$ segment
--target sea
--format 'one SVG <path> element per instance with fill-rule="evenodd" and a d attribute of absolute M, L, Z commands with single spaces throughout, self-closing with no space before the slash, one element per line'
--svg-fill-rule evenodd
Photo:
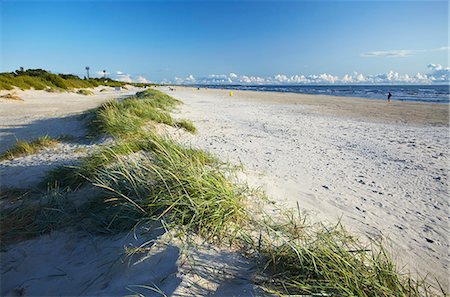
<path fill-rule="evenodd" d="M 436 103 L 447 104 L 450 102 L 449 85 L 364 85 L 289 85 L 202 85 L 196 87 L 219 88 L 241 90 L 263 91 L 284 92 L 308 94 L 313 94 L 350 97 L 355 97 L 386 100 L 388 93 L 392 94 L 391 100 Z"/>

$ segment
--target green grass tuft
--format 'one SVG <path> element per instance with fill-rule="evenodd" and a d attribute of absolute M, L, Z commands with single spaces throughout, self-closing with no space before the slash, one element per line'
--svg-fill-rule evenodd
<path fill-rule="evenodd" d="M 149 122 L 162 123 L 167 125 L 176 127 L 180 126 L 191 132 L 195 127 L 187 121 L 181 123 L 174 120 L 168 112 L 181 102 L 157 90 L 148 89 L 147 91 L 139 92 L 134 96 L 125 99 L 121 101 L 110 101 L 101 105 L 95 113 L 95 118 L 92 122 L 91 130 L 96 134 L 107 134 L 116 137 L 121 137 L 137 135 L 141 132 L 144 125 Z"/>
<path fill-rule="evenodd" d="M 0 155 L 0 160 L 10 160 L 20 156 L 29 155 L 34 154 L 41 150 L 41 149 L 51 147 L 55 147 L 59 142 L 58 140 L 47 135 L 48 136 L 43 136 L 38 138 L 31 141 L 18 140 L 14 146 L 6 151 Z"/>
<path fill-rule="evenodd" d="M 176 126 L 184 129 L 192 133 L 196 133 L 197 130 L 193 123 L 190 121 L 185 119 L 181 119 L 175 123 Z"/>
<path fill-rule="evenodd" d="M 246 251 L 251 251 L 249 255 L 259 259 L 261 272 L 266 276 L 264 283 L 266 287 L 281 295 L 309 295 L 324 294 L 334 296 L 421 296 L 430 292 L 429 287 L 418 282 L 413 281 L 409 275 L 399 275 L 396 267 L 380 243 L 363 244 L 358 239 L 350 235 L 339 223 L 335 226 L 314 225 L 308 224 L 304 218 L 293 212 L 281 212 L 282 216 L 262 214 L 260 218 L 252 222 L 252 231 L 247 227 L 241 236 Z"/>
<path fill-rule="evenodd" d="M 224 173 L 224 169 L 218 161 L 203 151 L 182 147 L 169 139 L 154 135 L 149 136 L 130 150 L 140 149 L 142 153 L 124 158 L 121 151 L 114 150 L 103 152 L 101 156 L 96 158 L 97 164 L 106 161 L 100 168 L 94 178 L 94 184 L 109 192 L 109 200 L 118 210 L 123 208 L 134 211 L 134 215 L 143 219 L 159 220 L 163 219 L 170 225 L 182 225 L 203 235 L 211 238 L 221 233 L 228 224 L 237 222 L 246 216 L 244 205 L 245 198 L 242 189 L 236 187 L 230 180 L 231 172 Z"/>
<path fill-rule="evenodd" d="M 89 95 L 94 95 L 94 93 L 90 90 L 85 89 L 81 89 L 76 92 L 77 94 L 86 95 L 86 96 Z"/>

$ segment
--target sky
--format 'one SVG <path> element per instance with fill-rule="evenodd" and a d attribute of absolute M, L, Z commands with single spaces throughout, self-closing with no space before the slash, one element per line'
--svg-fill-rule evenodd
<path fill-rule="evenodd" d="M 277 83 L 281 84 L 336 83 L 430 83 L 449 81 L 449 5 L 447 1 L 217 1 L 61 1 L 34 1 L 0 0 L 1 25 L 0 72 L 13 71 L 19 67 L 47 69 L 56 73 L 71 73 L 84 76 L 86 66 L 90 66 L 91 76 L 102 75 L 101 70 L 106 70 L 109 76 L 120 80 L 190 83 Z"/>

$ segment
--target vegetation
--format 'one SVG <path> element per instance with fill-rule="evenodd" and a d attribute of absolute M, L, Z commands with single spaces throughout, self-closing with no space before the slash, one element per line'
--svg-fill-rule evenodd
<path fill-rule="evenodd" d="M 26 70 L 18 70 L 14 72 L 6 73 L 0 73 L 0 90 L 11 90 L 16 87 L 22 90 L 34 89 L 37 90 L 45 90 L 49 89 L 53 91 L 71 91 L 74 89 L 80 89 L 93 88 L 101 85 L 115 87 L 122 87 L 128 84 L 134 85 L 139 87 L 150 86 L 150 84 L 136 83 L 127 83 L 113 80 L 109 78 L 98 78 L 82 79 L 77 76 L 69 74 L 54 74 L 42 69 L 30 69 Z"/>
<path fill-rule="evenodd" d="M 185 119 L 181 119 L 175 123 L 175 126 L 182 128 L 190 132 L 195 133 L 197 131 L 195 126 L 194 125 L 191 121 Z"/>
<path fill-rule="evenodd" d="M 159 91 L 155 90 L 149 89 L 119 102 L 117 101 L 110 101 L 101 105 L 97 110 L 91 126 L 91 131 L 95 134 L 107 134 L 118 138 L 138 136 L 145 132 L 143 128 L 145 124 L 154 123 L 162 123 L 171 126 L 177 127 L 178 123 L 172 118 L 169 111 L 181 102 Z M 193 127 L 187 127 L 192 131 Z"/>
<path fill-rule="evenodd" d="M 81 89 L 79 90 L 75 93 L 88 96 L 88 95 L 92 95 L 95 94 L 91 91 L 86 89 Z"/>
<path fill-rule="evenodd" d="M 324 294 L 332 296 L 427 296 L 431 295 L 430 287 L 423 282 L 416 282 L 408 275 L 401 275 L 381 244 L 374 242 L 365 245 L 351 235 L 339 224 L 335 226 L 314 225 L 308 224 L 306 218 L 293 211 L 282 212 L 277 216 L 262 214 L 261 219 L 253 222 L 254 229 L 259 231 L 259 236 L 245 236 L 245 248 L 252 247 L 253 255 L 260 260 L 262 270 L 271 276 L 263 283 L 278 294 Z"/>
<path fill-rule="evenodd" d="M 56 146 L 59 142 L 58 140 L 49 136 L 43 136 L 38 138 L 31 141 L 18 140 L 14 146 L 0 155 L 0 160 L 8 160 L 13 159 L 20 156 L 34 154 L 44 148 Z"/>
<path fill-rule="evenodd" d="M 1 196 L 8 195 L 10 199 L 14 199 L 16 202 L 13 207 L 3 208 L 0 212 L 0 220 L 1 242 L 3 246 L 26 239 L 58 229 L 69 226 L 75 222 L 75 205 L 67 198 L 67 194 L 57 190 L 48 191 L 45 195 L 40 195 L 37 201 L 32 201 L 31 193 L 27 192 L 20 192 L 20 190 L 12 191 L 7 191 L 4 195 L 2 190 Z"/>

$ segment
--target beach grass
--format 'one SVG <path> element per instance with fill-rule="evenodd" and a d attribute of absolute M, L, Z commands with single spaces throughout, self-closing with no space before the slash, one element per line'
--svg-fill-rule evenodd
<path fill-rule="evenodd" d="M 17 140 L 15 144 L 9 149 L 0 155 L 0 160 L 10 160 L 22 156 L 34 154 L 45 148 L 55 147 L 60 141 L 47 135 L 35 139 L 30 141 L 21 140 Z"/>
<path fill-rule="evenodd" d="M 94 93 L 90 90 L 85 89 L 81 89 L 79 90 L 75 93 L 88 96 L 89 95 L 93 95 Z"/>
<path fill-rule="evenodd" d="M 194 124 L 190 121 L 186 119 L 182 119 L 177 121 L 176 121 L 175 125 L 180 128 L 182 128 L 192 133 L 196 133 L 197 130 Z"/>
<path fill-rule="evenodd" d="M 1 244 L 3 247 L 8 245 L 25 239 L 29 239 L 55 230 L 74 225 L 79 219 L 78 212 L 75 205 L 72 200 L 68 199 L 68 193 L 58 188 L 51 188 L 43 194 L 41 193 L 33 197 L 33 193 L 17 190 L 13 192 L 9 191 L 10 198 L 16 202 L 10 207 L 0 209 L 0 224 Z"/>
<path fill-rule="evenodd" d="M 114 158 L 117 160 L 111 168 L 105 168 L 100 170 L 94 181 L 95 185 L 114 194 L 113 203 L 122 207 L 133 209 L 144 218 L 158 221 L 162 218 L 169 226 L 182 226 L 197 233 L 210 238 L 222 233 L 225 227 L 231 222 L 237 223 L 246 216 L 243 191 L 237 187 L 229 180 L 230 172 L 224 174 L 220 163 L 203 151 L 183 147 L 169 139 L 155 135 L 148 136 L 140 154 L 127 158 Z"/>
<path fill-rule="evenodd" d="M 90 129 L 94 135 L 106 134 L 116 137 L 132 137 L 142 132 L 142 127 L 146 124 L 150 122 L 165 124 L 171 126 L 177 127 L 179 125 L 189 131 L 196 131 L 192 123 L 187 123 L 181 124 L 173 119 L 169 112 L 181 102 L 159 91 L 150 89 L 142 92 L 139 92 L 134 96 L 125 99 L 119 102 L 114 100 L 102 104 L 94 113 L 94 117 Z"/>
<path fill-rule="evenodd" d="M 260 219 L 253 222 L 255 230 L 259 230 L 259 236 L 253 232 L 253 236 L 246 233 L 244 246 L 246 251 L 253 251 L 253 256 L 259 260 L 261 272 L 267 276 L 262 282 L 269 290 L 278 295 L 313 295 L 320 294 L 328 296 L 432 296 L 430 286 L 425 283 L 414 281 L 410 275 L 401 275 L 381 243 L 374 241 L 364 243 L 353 236 L 339 223 L 335 225 L 311 224 L 302 214 L 291 211 L 279 211 L 280 215 L 271 215 L 263 214 Z"/>

